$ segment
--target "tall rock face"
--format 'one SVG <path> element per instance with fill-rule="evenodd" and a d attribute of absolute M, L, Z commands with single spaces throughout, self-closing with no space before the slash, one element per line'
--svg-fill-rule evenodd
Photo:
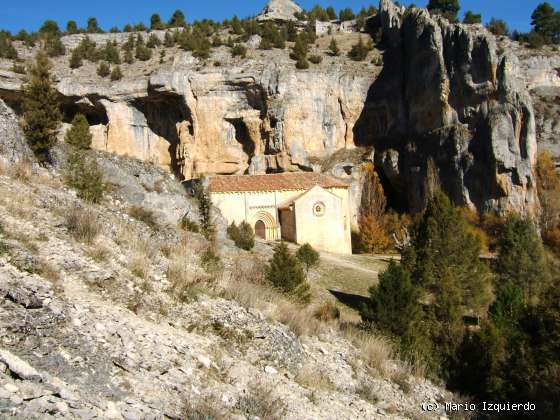
<path fill-rule="evenodd" d="M 323 62 L 306 70 L 296 70 L 287 50 L 257 50 L 250 48 L 246 59 L 233 58 L 228 47 L 215 47 L 206 63 L 175 47 L 164 65 L 154 60 L 123 65 L 124 79 L 114 83 L 96 76 L 94 63 L 85 63 L 81 69 L 69 69 L 67 56 L 55 59 L 53 71 L 64 114 L 65 129 L 78 111 L 86 115 L 91 126 L 94 148 L 151 162 L 181 175 L 188 180 L 202 175 L 257 174 L 284 171 L 328 171 L 347 180 L 352 187 L 356 214 L 363 180 L 359 172 L 361 161 L 374 159 L 392 206 L 405 210 L 422 211 L 431 192 L 441 187 L 456 203 L 481 210 L 532 212 L 538 211 L 534 174 L 536 148 L 534 111 L 526 88 L 556 82 L 555 60 L 550 59 L 533 64 L 519 54 L 519 44 L 497 50 L 513 51 L 523 59 L 497 53 L 494 37 L 480 26 L 453 24 L 422 9 L 406 9 L 395 6 L 390 0 L 381 0 L 377 21 L 383 32 L 383 67 L 369 60 L 354 63 L 345 56 L 330 57 L 313 45 L 314 53 L 323 54 Z M 0 59 L 0 97 L 9 107 L 0 102 L 0 134 L 8 130 L 21 138 L 14 110 L 21 108 L 23 76 L 11 72 Z M 557 131 L 555 99 L 543 96 L 542 105 L 549 109 L 550 118 L 537 120 L 538 126 L 552 141 Z M 121 34 L 95 34 L 98 46 L 110 41 L 121 45 L 128 37 Z M 70 48 L 78 43 L 82 34 L 61 39 Z M 20 57 L 31 58 L 35 51 L 20 46 Z"/>
<path fill-rule="evenodd" d="M 458 204 L 485 210 L 536 212 L 538 207 L 533 166 L 536 158 L 535 118 L 531 101 L 515 57 L 497 56 L 494 38 L 480 26 L 454 24 L 423 9 L 406 9 L 397 7 L 389 0 L 381 0 L 379 18 L 386 47 L 383 72 L 370 88 L 365 108 L 355 127 L 355 136 L 374 145 L 376 165 L 380 168 L 387 187 L 399 204 L 414 212 L 423 208 L 430 193 L 440 187 Z"/>
<path fill-rule="evenodd" d="M 315 162 L 328 157 L 338 150 L 355 146 L 353 126 L 363 110 L 367 90 L 375 78 L 373 74 L 354 74 L 335 69 L 327 71 L 299 72 L 291 66 L 274 63 L 262 67 L 246 70 L 228 69 L 202 72 L 187 68 L 174 68 L 156 72 L 140 84 L 127 81 L 114 85 L 109 91 L 95 84 L 81 84 L 72 79 L 62 79 L 57 86 L 67 102 L 66 108 L 71 114 L 78 109 L 87 115 L 94 135 L 93 146 L 98 149 L 155 163 L 181 173 L 186 179 L 215 174 L 253 174 L 282 171 L 312 170 Z M 74 103 L 76 97 L 83 98 Z"/>

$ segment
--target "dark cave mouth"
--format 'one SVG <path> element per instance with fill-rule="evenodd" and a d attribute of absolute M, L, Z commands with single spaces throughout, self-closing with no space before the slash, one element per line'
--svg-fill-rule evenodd
<path fill-rule="evenodd" d="M 183 179 L 181 158 L 178 155 L 178 149 L 180 141 L 177 125 L 185 121 L 189 122 L 189 134 L 193 136 L 193 130 L 192 117 L 189 109 L 183 97 L 173 93 L 149 91 L 148 97 L 135 99 L 131 104 L 133 107 L 144 115 L 148 126 L 151 131 L 169 143 L 168 151 L 170 156 L 171 170 L 179 179 Z"/>

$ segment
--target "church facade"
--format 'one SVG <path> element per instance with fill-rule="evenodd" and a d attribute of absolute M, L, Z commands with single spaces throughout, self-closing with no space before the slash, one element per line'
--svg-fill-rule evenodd
<path fill-rule="evenodd" d="M 217 207 L 228 222 L 240 223 L 244 221 L 252 226 L 257 237 L 268 241 L 285 240 L 300 244 L 308 243 L 318 250 L 336 253 L 351 254 L 351 242 L 349 196 L 348 186 L 341 181 L 323 174 L 306 172 L 260 175 L 224 176 L 210 177 L 208 187 L 213 205 Z"/>

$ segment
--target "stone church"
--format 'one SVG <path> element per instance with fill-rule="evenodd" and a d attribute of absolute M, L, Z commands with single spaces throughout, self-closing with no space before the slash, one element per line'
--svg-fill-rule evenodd
<path fill-rule="evenodd" d="M 308 243 L 318 250 L 351 255 L 351 239 L 348 185 L 334 178 L 323 174 L 306 172 L 260 175 L 224 176 L 210 177 L 208 187 L 213 205 L 219 208 L 228 223 L 234 222 L 238 224 L 244 221 L 250 224 L 254 229 L 256 236 L 268 241 L 285 240 L 300 244 Z"/>

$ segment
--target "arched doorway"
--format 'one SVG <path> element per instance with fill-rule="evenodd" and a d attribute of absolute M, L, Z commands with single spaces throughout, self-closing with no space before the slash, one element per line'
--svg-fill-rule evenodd
<path fill-rule="evenodd" d="M 266 240 L 266 228 L 265 223 L 261 220 L 257 220 L 257 221 L 255 224 L 255 235 L 260 238 L 264 240 Z"/>
<path fill-rule="evenodd" d="M 266 240 L 266 241 L 275 240 L 279 238 L 277 224 L 275 219 L 269 212 L 261 210 L 252 216 L 249 223 L 254 227 L 255 235 L 257 237 Z"/>

